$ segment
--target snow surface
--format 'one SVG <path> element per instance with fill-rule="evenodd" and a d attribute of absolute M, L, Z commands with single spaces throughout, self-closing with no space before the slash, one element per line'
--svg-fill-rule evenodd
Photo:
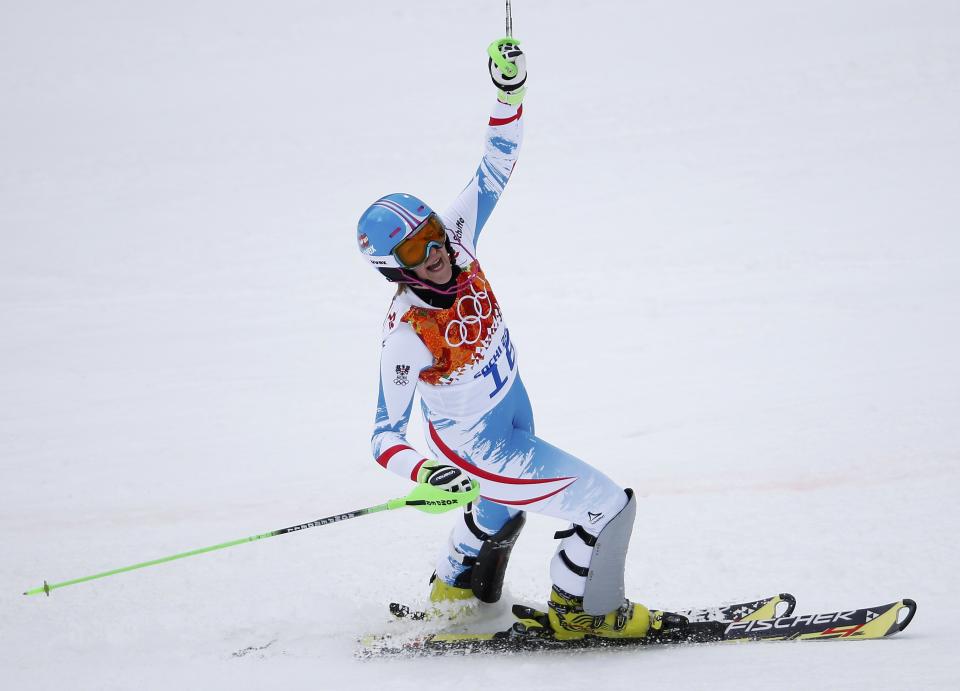
<path fill-rule="evenodd" d="M 591 654 L 362 662 L 352 656 L 359 633 L 393 630 L 385 606 L 393 598 L 419 603 L 450 520 L 409 511 L 371 516 L 27 598 L 25 589 L 382 502 L 408 488 L 369 459 L 380 327 L 391 291 L 355 251 L 355 218 L 379 194 L 409 190 L 441 206 L 458 193 L 476 165 L 491 97 L 483 50 L 502 30 L 502 2 L 457 2 L 40 1 L 0 5 L 0 527 L 0 684 L 6 689 L 261 689 L 586 688 L 955 688 L 957 535 L 960 444 L 960 232 L 960 4 L 953 0 L 601 2 L 517 0 L 514 27 L 530 57 L 525 146 L 513 178 L 481 241 L 481 255 L 515 337 L 542 436 L 598 465 L 642 498 L 626 579 L 633 599 L 668 608 L 792 591 L 805 611 L 874 605 L 913 596 L 920 610 L 906 633 L 877 643 L 716 646 Z M 505 600 L 544 601 L 556 522 L 532 515 L 514 553 Z"/>

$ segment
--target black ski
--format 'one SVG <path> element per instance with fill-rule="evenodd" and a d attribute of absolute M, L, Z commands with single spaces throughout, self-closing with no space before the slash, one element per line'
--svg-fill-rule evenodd
<path fill-rule="evenodd" d="M 580 650 L 645 647 L 658 645 L 707 643 L 732 641 L 789 640 L 859 640 L 883 638 L 905 630 L 916 612 L 916 603 L 910 599 L 903 599 L 883 606 L 805 615 L 791 615 L 762 619 L 752 618 L 748 615 L 736 621 L 709 620 L 705 621 L 684 621 L 682 617 L 664 617 L 675 622 L 657 634 L 637 639 L 615 639 L 589 636 L 574 640 L 562 640 L 555 637 L 546 622 L 545 613 L 517 604 L 513 610 L 519 621 L 505 631 L 475 634 L 433 634 L 405 641 L 394 641 L 389 638 L 367 640 L 358 654 L 362 657 L 380 657 L 486 653 L 513 653 L 558 650 Z"/>
<path fill-rule="evenodd" d="M 746 602 L 700 608 L 693 608 L 674 611 L 692 622 L 721 621 L 738 621 L 747 617 L 756 618 L 771 618 L 789 616 L 795 608 L 796 600 L 790 593 L 782 593 L 774 596 Z M 399 619 L 407 619 L 417 621 L 431 619 L 429 612 L 416 610 L 405 604 L 391 602 L 389 608 L 392 615 Z"/>

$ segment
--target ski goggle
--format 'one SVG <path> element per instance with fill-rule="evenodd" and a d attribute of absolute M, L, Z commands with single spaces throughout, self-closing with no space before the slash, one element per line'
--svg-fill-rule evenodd
<path fill-rule="evenodd" d="M 433 247 L 443 247 L 447 239 L 445 228 L 436 213 L 431 213 L 425 220 L 413 233 L 403 240 L 393 249 L 392 253 L 399 263 L 406 268 L 414 268 L 424 263 Z"/>

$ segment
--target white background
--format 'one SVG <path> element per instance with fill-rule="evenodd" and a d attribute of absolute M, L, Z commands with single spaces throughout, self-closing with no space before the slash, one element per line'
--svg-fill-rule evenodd
<path fill-rule="evenodd" d="M 398 598 L 419 605 L 451 519 L 406 512 L 380 514 L 56 591 L 50 599 L 20 595 L 33 587 L 378 503 L 409 488 L 370 460 L 380 326 L 392 290 L 356 252 L 355 221 L 368 203 L 387 192 L 410 191 L 441 208 L 459 192 L 477 164 L 492 93 L 484 48 L 504 30 L 502 2 L 63 2 L 6 0 L 0 10 L 0 671 L 9 689 L 246 688 L 324 689 L 638 686 L 711 689 L 765 687 L 954 687 L 956 551 L 960 397 L 960 238 L 960 5 L 952 0 L 592 2 L 517 0 L 513 25 L 529 56 L 526 139 L 512 182 L 484 232 L 479 251 L 511 327 L 542 437 L 589 460 L 641 497 L 626 581 L 631 597 L 655 607 L 684 607 L 792 591 L 802 612 L 868 606 L 913 596 L 920 609 L 909 630 L 889 640 L 862 643 L 714 646 L 611 653 L 363 663 L 352 658 L 358 634 L 393 630 L 385 604 Z M 557 523 L 533 515 L 513 555 L 504 601 L 543 602 Z"/>

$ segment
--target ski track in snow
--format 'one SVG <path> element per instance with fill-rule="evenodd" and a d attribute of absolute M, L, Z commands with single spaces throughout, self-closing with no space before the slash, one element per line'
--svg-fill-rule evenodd
<path fill-rule="evenodd" d="M 920 607 L 909 630 L 889 640 L 825 645 L 794 643 L 452 659 L 358 661 L 352 657 L 359 634 L 406 630 L 388 619 L 389 600 L 421 604 L 449 519 L 399 512 L 366 517 L 27 598 L 29 588 L 375 504 L 408 488 L 368 459 L 380 323 L 391 292 L 357 255 L 352 232 L 362 208 L 384 192 L 411 191 L 441 206 L 461 189 L 477 163 L 490 100 L 483 49 L 502 29 L 502 3 L 253 3 L 76 4 L 47 1 L 9 5 L 0 12 L 0 152 L 0 526 L 0 676 L 6 689 L 415 689 L 442 679 L 474 688 L 542 684 L 558 689 L 645 684 L 653 688 L 957 688 L 955 626 L 948 603 L 956 579 L 960 442 L 960 270 L 960 92 L 960 5 L 949 0 L 633 3 L 516 2 L 513 25 L 529 56 L 525 146 L 513 178 L 483 235 L 479 252 L 509 321 L 542 436 L 602 467 L 641 498 L 626 580 L 632 598 L 657 607 L 688 607 L 791 591 L 801 612 L 876 605 L 911 596 Z M 513 555 L 505 599 L 536 603 L 547 597 L 555 522 L 532 515 Z M 510 620 L 502 607 L 487 614 L 494 626 Z M 587 31 L 587 59 L 575 49 Z"/>

